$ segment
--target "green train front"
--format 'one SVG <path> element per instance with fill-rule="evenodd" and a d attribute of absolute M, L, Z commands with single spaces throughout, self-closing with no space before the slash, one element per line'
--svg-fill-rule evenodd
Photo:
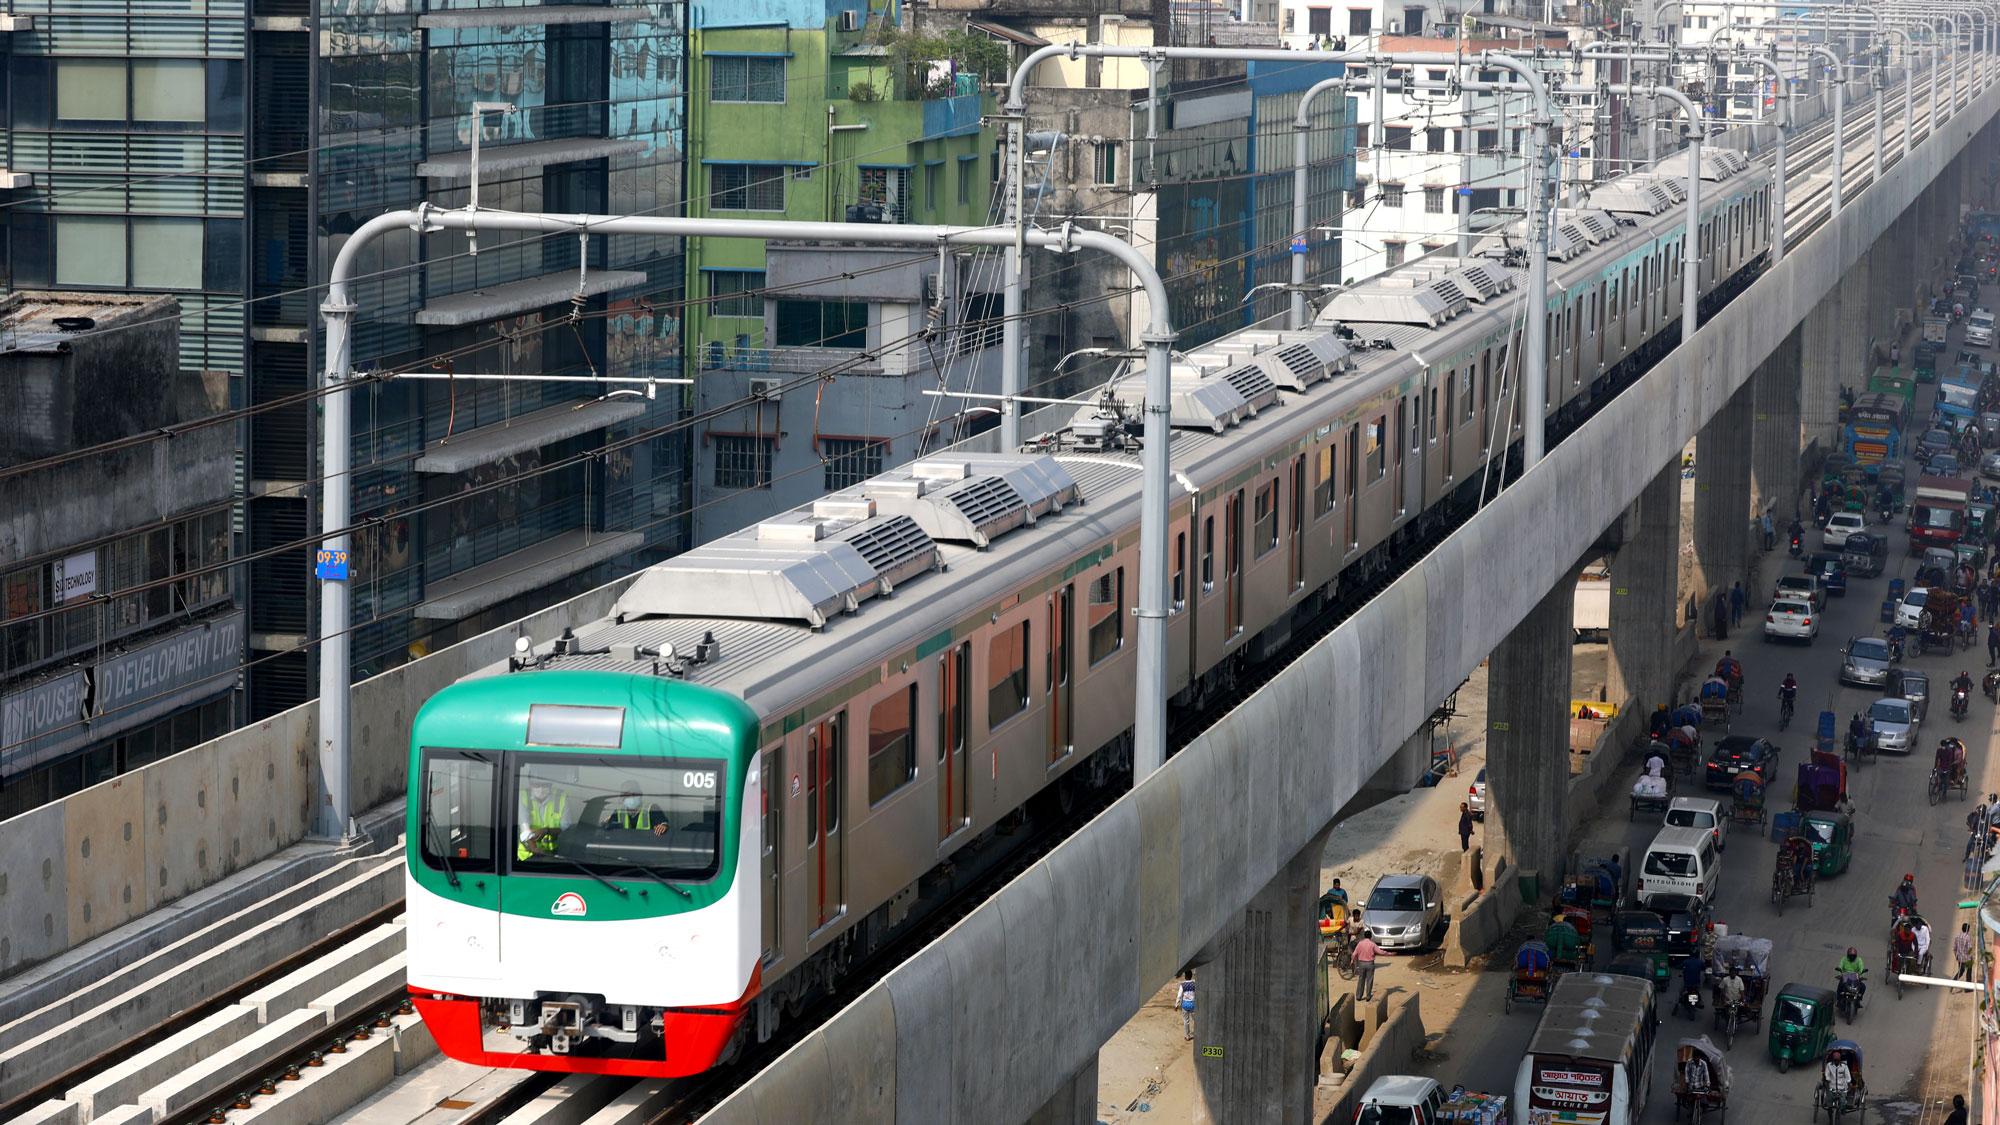
<path fill-rule="evenodd" d="M 759 986 L 759 919 L 754 866 L 738 860 L 757 853 L 759 785 L 752 768 L 757 727 L 752 711 L 732 695 L 667 678 L 598 671 L 526 671 L 459 682 L 436 694 L 420 712 L 413 727 L 407 852 L 408 980 L 417 1008 L 447 1056 L 484 1066 L 667 1077 L 704 1072 L 724 1054 Z"/>

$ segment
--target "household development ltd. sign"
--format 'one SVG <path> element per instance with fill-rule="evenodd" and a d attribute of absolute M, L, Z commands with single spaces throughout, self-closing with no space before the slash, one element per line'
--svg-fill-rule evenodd
<path fill-rule="evenodd" d="M 0 697 L 0 775 L 10 775 L 44 764 L 104 738 L 142 724 L 230 687 L 242 660 L 245 615 L 239 610 L 202 624 L 191 626 L 98 662 Z"/>

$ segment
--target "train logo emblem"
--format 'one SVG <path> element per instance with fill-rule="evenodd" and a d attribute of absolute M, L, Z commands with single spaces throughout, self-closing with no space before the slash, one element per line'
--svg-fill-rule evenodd
<path fill-rule="evenodd" d="M 581 917 L 587 915 L 587 906 L 582 897 L 574 892 L 565 892 L 556 899 L 551 911 L 554 916 L 564 916 Z"/>

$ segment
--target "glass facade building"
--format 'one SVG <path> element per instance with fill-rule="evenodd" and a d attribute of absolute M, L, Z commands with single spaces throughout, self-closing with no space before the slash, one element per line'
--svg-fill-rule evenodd
<path fill-rule="evenodd" d="M 68 6 L 45 0 L 0 0 L 18 19 L 0 38 L 0 203 L 0 288 L 169 291 L 182 303 L 182 366 L 230 373 L 233 404 L 259 408 L 240 425 L 236 531 L 246 563 L 248 715 L 263 716 L 305 700 L 313 690 L 314 583 L 306 538 L 317 526 L 318 478 L 319 289 L 350 233 L 384 210 L 469 201 L 469 148 L 481 128 L 481 206 L 521 211 L 680 213 L 683 205 L 685 5 L 674 2 L 538 5 L 440 0 L 173 0 Z M 678 388 L 605 400 L 603 384 L 391 380 L 366 382 L 353 399 L 355 550 L 351 569 L 355 673 L 368 676 L 681 549 L 689 527 L 685 440 L 670 427 L 687 412 Z M 398 233 L 377 240 L 358 256 L 354 368 L 438 373 L 680 376 L 684 256 L 677 240 L 623 236 L 582 245 L 573 237 Z"/>

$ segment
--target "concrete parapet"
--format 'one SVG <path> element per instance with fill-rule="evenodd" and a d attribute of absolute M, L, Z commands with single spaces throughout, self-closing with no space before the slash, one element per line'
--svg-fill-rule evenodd
<path fill-rule="evenodd" d="M 117 1107 L 105 1115 L 96 1119 L 96 1125 L 152 1125 L 159 1115 L 151 1107 L 136 1105 Z"/>
<path fill-rule="evenodd" d="M 1375 1033 L 1360 1045 L 1358 1057 L 1348 1064 L 1344 1077 L 1336 1084 L 1322 1084 L 1314 1089 L 1313 1120 L 1324 1125 L 1346 1125 L 1353 1120 L 1359 1098 L 1375 1079 L 1384 1075 L 1410 1072 L 1412 1054 L 1422 1043 L 1426 1034 L 1421 1018 L 1419 996 L 1393 989 L 1383 999 L 1385 1014 Z"/>
<path fill-rule="evenodd" d="M 257 1010 L 240 1004 L 219 1011 L 163 1041 L 84 1081 L 67 1092 L 67 1098 L 81 1107 L 86 1121 L 99 1118 L 110 1109 L 135 1102 L 139 1095 L 243 1038 L 260 1024 Z"/>
<path fill-rule="evenodd" d="M 243 1079 L 246 1060 L 262 1059 L 302 1048 L 325 1034 L 321 1013 L 304 1010 L 281 1016 L 215 1054 L 202 1059 L 138 1096 L 137 1105 L 151 1109 L 157 1116 L 167 1117 L 237 1091 L 232 1087 Z"/>
<path fill-rule="evenodd" d="M 403 871 L 400 859 L 380 861 L 377 866 L 227 942 L 192 955 L 171 972 L 144 981 L 61 1022 L 45 1025 L 42 1033 L 0 1053 L 0 1104 L 25 1094 L 53 1075 L 66 1071 L 204 1001 L 229 992 L 260 971 L 327 934 L 382 908 L 402 893 Z M 324 1013 L 313 1013 L 324 1025 Z"/>
<path fill-rule="evenodd" d="M 378 964 L 367 968 L 308 1003 L 306 1008 L 322 1013 L 328 1027 L 336 1027 L 347 1021 L 368 1013 L 380 1006 L 383 995 L 398 992 L 406 982 L 406 955 L 398 950 Z"/>
<path fill-rule="evenodd" d="M 675 1085 L 661 1079 L 636 1083 L 584 1120 L 583 1125 L 646 1125 L 673 1102 L 676 1092 Z"/>
<path fill-rule="evenodd" d="M 411 1014 L 394 1017 L 391 1033 L 396 1043 L 395 1073 L 400 1075 L 409 1073 L 438 1054 L 436 1042 L 429 1029 L 418 1016 Z"/>
<path fill-rule="evenodd" d="M 1488 890 L 1462 903 L 1455 912 L 1444 942 L 1445 963 L 1457 967 L 1468 965 L 1472 958 L 1495 947 L 1512 927 L 1521 906 L 1517 881 L 1518 871 L 1511 865 L 1500 859 Z"/>
<path fill-rule="evenodd" d="M 267 1022 L 273 1017 L 302 1007 L 313 1006 L 312 1002 L 403 952 L 405 947 L 405 929 L 399 924 L 386 924 L 244 997 L 242 1002 L 258 1012 L 259 1022 Z"/>

